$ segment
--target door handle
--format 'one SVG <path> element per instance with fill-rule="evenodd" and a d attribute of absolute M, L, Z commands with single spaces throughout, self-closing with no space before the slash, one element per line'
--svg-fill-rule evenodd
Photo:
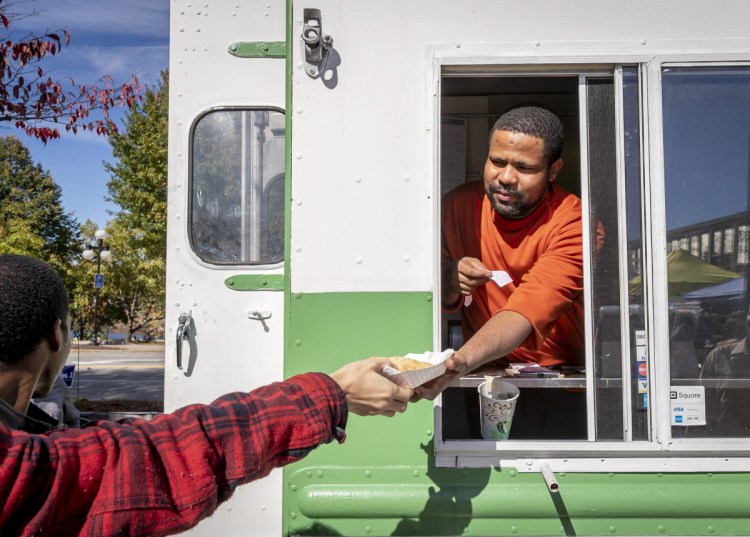
<path fill-rule="evenodd" d="M 192 322 L 192 315 L 191 310 L 180 314 L 178 321 L 178 326 L 176 332 L 176 357 L 178 369 L 182 370 L 182 341 L 190 339 L 190 326 Z"/>
<path fill-rule="evenodd" d="M 269 311 L 265 311 L 251 310 L 248 313 L 248 318 L 260 321 L 262 325 L 265 332 L 269 332 L 269 328 L 265 321 L 265 320 L 270 318 L 273 314 Z"/>

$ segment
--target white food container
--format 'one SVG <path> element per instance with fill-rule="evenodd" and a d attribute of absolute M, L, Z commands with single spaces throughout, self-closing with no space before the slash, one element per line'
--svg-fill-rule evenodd
<path fill-rule="evenodd" d="M 454 353 L 453 349 L 446 349 L 445 351 L 439 352 L 432 352 L 428 351 L 422 354 L 418 354 L 410 353 L 403 356 L 429 364 L 429 366 L 421 369 L 405 371 L 399 371 L 387 365 L 382 372 L 400 386 L 412 389 L 442 375 L 446 370 L 444 362 L 448 358 Z"/>

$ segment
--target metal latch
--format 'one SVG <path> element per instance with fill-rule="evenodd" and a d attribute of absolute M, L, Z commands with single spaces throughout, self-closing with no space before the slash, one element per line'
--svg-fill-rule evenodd
<path fill-rule="evenodd" d="M 185 312 L 181 313 L 178 319 L 178 326 L 176 332 L 176 357 L 178 369 L 182 370 L 182 341 L 190 339 L 190 328 L 192 321 L 192 314 L 190 310 Z"/>
<path fill-rule="evenodd" d="M 300 40 L 302 48 L 304 65 L 306 73 L 313 78 L 318 78 L 325 70 L 325 65 L 333 45 L 333 39 L 330 35 L 323 33 L 321 11 L 313 8 L 305 8 L 303 11 L 303 30 Z"/>

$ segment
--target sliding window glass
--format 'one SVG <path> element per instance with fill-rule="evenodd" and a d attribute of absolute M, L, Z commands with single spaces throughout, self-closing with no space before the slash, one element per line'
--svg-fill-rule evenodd
<path fill-rule="evenodd" d="M 743 66 L 671 66 L 662 69 L 664 154 L 670 345 L 670 414 L 673 437 L 701 438 L 750 437 L 750 345 L 748 341 L 748 255 L 750 151 L 750 68 Z"/>
<path fill-rule="evenodd" d="M 623 67 L 615 77 L 589 78 L 586 83 L 589 194 L 591 202 L 589 234 L 591 247 L 594 350 L 594 398 L 597 440 L 626 441 L 648 439 L 648 384 L 638 378 L 638 334 L 644 335 L 643 295 L 640 280 L 642 270 L 641 263 L 641 129 L 640 79 L 637 67 Z"/>

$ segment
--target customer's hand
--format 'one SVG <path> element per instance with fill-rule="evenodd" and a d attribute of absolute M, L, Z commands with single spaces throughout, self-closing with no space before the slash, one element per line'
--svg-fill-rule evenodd
<path fill-rule="evenodd" d="M 447 387 L 461 376 L 469 372 L 469 367 L 464 356 L 458 351 L 445 361 L 446 368 L 446 372 L 442 375 L 416 388 L 411 400 L 413 403 L 422 399 L 433 400 Z"/>
<path fill-rule="evenodd" d="M 349 411 L 362 416 L 383 415 L 389 417 L 406 410 L 407 404 L 413 394 L 413 390 L 398 386 L 381 373 L 385 365 L 392 365 L 387 358 L 370 358 L 357 362 L 349 363 L 330 375 L 339 385 L 345 394 L 348 405 Z"/>

